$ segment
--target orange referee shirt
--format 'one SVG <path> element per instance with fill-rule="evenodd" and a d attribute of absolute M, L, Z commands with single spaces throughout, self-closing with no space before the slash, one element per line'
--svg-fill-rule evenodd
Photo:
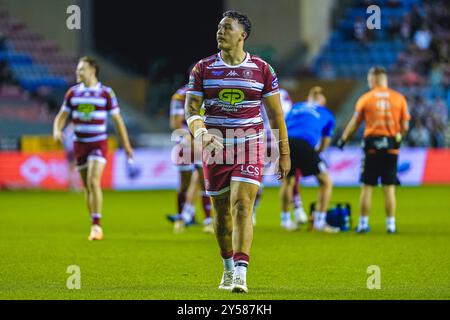
<path fill-rule="evenodd" d="M 365 121 L 365 126 L 364 137 L 378 136 L 387 137 L 395 137 L 397 133 L 401 133 L 401 123 L 410 119 L 410 115 L 408 109 L 407 102 L 404 96 L 398 92 L 387 87 L 375 87 L 375 88 L 361 96 L 356 103 L 355 113 L 358 123 Z"/>

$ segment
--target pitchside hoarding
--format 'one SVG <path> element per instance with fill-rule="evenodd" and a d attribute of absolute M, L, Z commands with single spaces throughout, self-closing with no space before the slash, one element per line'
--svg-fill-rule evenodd
<path fill-rule="evenodd" d="M 117 151 L 109 155 L 102 182 L 105 188 L 120 190 L 157 189 L 173 189 L 177 187 L 178 181 L 178 172 L 171 160 L 171 149 L 137 149 L 135 153 L 135 163 L 130 166 L 127 162 L 124 152 Z M 10 152 L 0 152 L 0 188 L 7 188 L 68 189 L 68 166 L 64 153 L 60 152 L 30 153 Z M 431 150 L 419 148 L 402 148 L 399 156 L 398 175 L 403 185 L 415 186 L 423 184 L 431 184 L 435 183 L 446 184 L 450 183 L 450 150 L 444 149 Z M 343 151 L 332 147 L 323 154 L 323 159 L 327 162 L 331 176 L 336 186 L 359 186 L 359 175 L 362 155 L 361 149 L 348 147 Z M 266 186 L 275 186 L 279 183 L 274 176 L 266 176 L 264 182 Z M 306 186 L 317 185 L 313 177 L 303 178 L 302 184 Z"/>

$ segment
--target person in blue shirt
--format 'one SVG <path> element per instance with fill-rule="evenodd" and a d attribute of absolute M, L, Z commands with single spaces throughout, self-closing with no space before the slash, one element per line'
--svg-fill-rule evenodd
<path fill-rule="evenodd" d="M 286 229 L 294 230 L 298 228 L 299 217 L 295 217 L 296 222 L 292 222 L 289 207 L 291 203 L 292 192 L 292 188 L 295 182 L 295 171 L 299 169 L 303 177 L 314 175 L 317 179 L 319 184 L 319 189 L 318 198 L 315 210 L 313 214 L 314 218 L 313 230 L 335 233 L 339 232 L 339 228 L 335 228 L 326 224 L 326 214 L 332 191 L 332 182 L 325 163 L 320 157 L 320 153 L 324 151 L 329 145 L 335 128 L 335 118 L 333 114 L 329 109 L 325 107 L 326 99 L 322 87 L 317 86 L 310 89 L 307 101 L 294 104 L 292 108 L 286 117 L 286 124 L 288 132 L 288 137 L 290 149 L 291 165 L 291 169 L 288 175 L 282 182 L 280 193 L 281 193 L 282 211 L 281 215 L 282 225 L 292 226 Z"/>

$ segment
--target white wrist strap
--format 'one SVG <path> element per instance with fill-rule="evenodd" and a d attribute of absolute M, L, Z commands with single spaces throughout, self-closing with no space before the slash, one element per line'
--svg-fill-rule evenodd
<path fill-rule="evenodd" d="M 194 135 L 194 138 L 196 138 L 208 132 L 206 128 L 202 127 L 203 128 L 199 128 L 195 131 Z"/>
<path fill-rule="evenodd" d="M 196 115 L 192 116 L 187 119 L 186 120 L 188 127 L 189 127 L 192 122 L 196 120 L 202 120 L 203 122 L 203 117 L 199 115 Z"/>

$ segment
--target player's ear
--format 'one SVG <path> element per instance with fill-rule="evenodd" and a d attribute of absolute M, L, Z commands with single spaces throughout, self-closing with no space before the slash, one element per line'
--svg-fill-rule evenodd
<path fill-rule="evenodd" d="M 247 34 L 244 30 L 241 35 L 242 35 L 243 39 L 243 41 L 245 41 L 247 37 Z"/>

